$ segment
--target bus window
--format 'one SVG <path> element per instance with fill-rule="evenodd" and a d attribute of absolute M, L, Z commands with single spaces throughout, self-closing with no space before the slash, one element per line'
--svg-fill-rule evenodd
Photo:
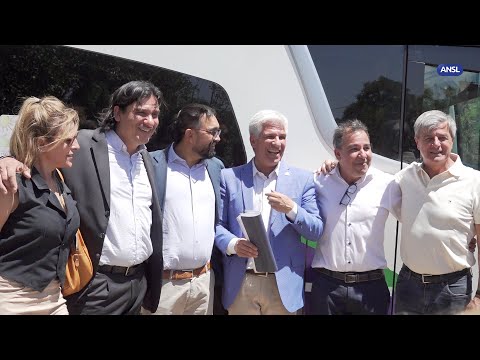
<path fill-rule="evenodd" d="M 316 45 L 308 47 L 324 89 L 333 114 L 337 123 L 356 117 L 368 126 L 373 150 L 378 154 L 396 160 L 400 160 L 399 151 L 399 131 L 401 110 L 403 57 L 404 47 L 400 45 Z"/>
<path fill-rule="evenodd" d="M 178 72 L 126 59 L 64 46 L 29 45 L 25 46 L 0 46 L 0 75 L 2 85 L 0 89 L 0 114 L 13 115 L 17 113 L 22 97 L 54 95 L 77 110 L 81 117 L 81 128 L 94 128 L 98 126 L 97 115 L 108 103 L 109 96 L 117 87 L 131 80 L 147 80 L 158 86 L 164 94 L 168 107 L 162 110 L 159 129 L 146 146 L 150 151 L 166 147 L 172 141 L 167 127 L 171 122 L 173 115 L 177 113 L 181 107 L 190 102 L 197 102 L 206 104 L 216 109 L 222 128 L 222 141 L 216 146 L 217 154 L 224 162 L 227 167 L 246 163 L 246 155 L 241 135 L 229 97 L 222 86 L 213 82 Z"/>

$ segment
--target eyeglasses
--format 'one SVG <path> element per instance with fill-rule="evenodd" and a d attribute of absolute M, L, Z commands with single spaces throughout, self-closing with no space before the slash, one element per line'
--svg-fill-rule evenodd
<path fill-rule="evenodd" d="M 209 129 L 211 130 L 205 129 L 195 129 L 193 130 L 203 131 L 213 136 L 213 138 L 219 137 L 222 131 L 221 129 Z"/>
<path fill-rule="evenodd" d="M 345 192 L 339 204 L 341 205 L 345 205 L 346 206 L 350 204 L 351 200 L 351 195 L 355 193 L 357 189 L 357 187 L 356 183 L 349 185 Z"/>
<path fill-rule="evenodd" d="M 71 147 L 77 138 L 78 135 L 76 135 L 73 137 L 64 139 L 65 144 L 69 147 Z"/>

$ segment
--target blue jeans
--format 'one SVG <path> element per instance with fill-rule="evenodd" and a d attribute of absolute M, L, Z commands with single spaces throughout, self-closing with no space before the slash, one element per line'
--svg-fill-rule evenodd
<path fill-rule="evenodd" d="M 311 307 L 311 314 L 318 315 L 387 315 L 390 303 L 390 292 L 384 278 L 370 281 L 354 283 L 347 283 L 324 274 L 314 271 L 312 276 Z"/>
<path fill-rule="evenodd" d="M 471 299 L 472 287 L 472 275 L 471 270 L 466 274 L 450 280 L 438 283 L 423 283 L 421 279 L 413 276 L 411 271 L 404 265 L 399 274 L 395 290 L 395 314 L 402 315 L 415 314 L 419 315 L 423 314 L 427 315 L 454 314 L 464 311 Z"/>

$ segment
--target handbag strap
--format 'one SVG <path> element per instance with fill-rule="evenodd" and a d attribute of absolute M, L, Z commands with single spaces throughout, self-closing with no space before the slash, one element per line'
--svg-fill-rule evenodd
<path fill-rule="evenodd" d="M 80 230 L 78 228 L 75 238 L 75 246 L 74 250 L 77 251 L 79 250 L 79 247 L 78 234 Z M 64 179 L 63 175 L 59 169 L 57 168 L 56 170 L 58 175 L 60 178 L 62 182 L 62 197 L 63 195 L 63 187 Z"/>
<path fill-rule="evenodd" d="M 57 168 L 56 170 L 58 175 L 60 178 L 62 182 L 64 182 L 64 178 L 63 175 L 59 169 Z"/>

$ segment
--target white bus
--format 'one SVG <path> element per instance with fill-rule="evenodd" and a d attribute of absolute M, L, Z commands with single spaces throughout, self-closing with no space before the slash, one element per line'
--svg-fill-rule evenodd
<path fill-rule="evenodd" d="M 457 122 L 458 130 L 454 151 L 460 155 L 465 165 L 480 169 L 480 46 L 376 45 L 260 45 L 256 46 L 228 45 L 91 45 L 51 46 L 0 46 L 0 114 L 16 114 L 23 96 L 54 95 L 77 108 L 82 117 L 81 128 L 96 128 L 96 114 L 105 106 L 112 91 L 127 81 L 139 79 L 153 81 L 164 93 L 169 108 L 162 115 L 159 131 L 147 146 L 151 150 L 165 147 L 170 141 L 167 129 L 173 114 L 189 101 L 205 103 L 217 109 L 223 132 L 217 153 L 227 167 L 243 164 L 254 155 L 248 140 L 248 120 L 260 109 L 275 109 L 286 115 L 290 122 L 285 158 L 291 165 L 316 170 L 325 159 L 333 158 L 332 135 L 337 123 L 350 118 L 359 118 L 369 127 L 374 153 L 373 166 L 392 174 L 419 157 L 413 138 L 413 122 L 421 112 L 431 109 L 441 109 L 451 114 Z M 396 221 L 390 216 L 387 223 L 385 247 L 388 263 L 386 278 L 391 289 L 402 263 L 397 253 L 399 235 Z M 459 65 L 463 71 L 459 76 L 441 76 L 436 69 L 442 64 Z M 306 283 L 307 315 L 310 284 L 307 270 Z M 307 241 L 310 262 L 315 244 Z M 0 136 L 4 135 L 3 125 L 0 120 Z"/>

